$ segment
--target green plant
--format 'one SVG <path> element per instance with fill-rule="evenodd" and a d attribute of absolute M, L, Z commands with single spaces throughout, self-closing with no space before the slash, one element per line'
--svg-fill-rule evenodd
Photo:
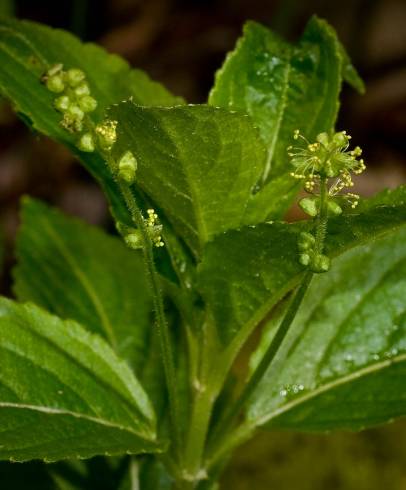
<path fill-rule="evenodd" d="M 358 196 L 344 191 L 365 167 L 359 147 L 349 150 L 349 135 L 333 131 L 343 79 L 362 92 L 364 87 L 330 25 L 313 17 L 297 45 L 290 45 L 262 26 L 249 22 L 236 48 L 219 71 L 207 105 L 189 105 L 120 59 L 91 44 L 83 44 L 67 33 L 28 22 L 3 20 L 0 26 L 0 89 L 31 128 L 68 146 L 101 185 L 109 201 L 120 238 L 110 236 L 31 199 L 23 200 L 21 229 L 18 236 L 14 291 L 18 302 L 1 298 L 0 333 L 0 459 L 14 461 L 65 461 L 48 467 L 32 466 L 33 478 L 43 488 L 92 488 L 94 466 L 76 460 L 106 455 L 101 464 L 117 489 L 216 488 L 216 482 L 233 449 L 261 427 L 321 431 L 341 428 L 357 430 L 401 416 L 406 412 L 404 377 L 406 371 L 405 254 L 405 187 L 359 201 Z M 245 378 L 236 380 L 231 369 L 256 330 L 261 329 L 262 339 L 252 351 Z M 311 219 L 291 224 L 280 221 L 303 186 L 308 195 L 299 202 Z"/>

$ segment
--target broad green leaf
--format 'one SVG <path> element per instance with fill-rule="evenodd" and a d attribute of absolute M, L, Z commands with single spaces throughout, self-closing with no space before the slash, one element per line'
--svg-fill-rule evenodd
<path fill-rule="evenodd" d="M 32 304 L 22 305 L 3 298 L 0 302 L 0 426 L 1 435 L 0 458 L 18 461 L 41 459 L 48 461 L 77 457 L 86 458 L 99 454 L 137 453 L 157 450 L 154 414 L 148 399 L 142 388 L 125 362 L 119 359 L 105 341 L 98 336 L 90 333 L 74 321 L 64 321 L 47 313 Z"/>
<path fill-rule="evenodd" d="M 48 91 L 40 80 L 47 68 L 57 63 L 63 63 L 66 68 L 80 68 L 86 73 L 91 91 L 98 102 L 98 108 L 91 116 L 94 122 L 98 122 L 103 118 L 105 110 L 109 105 L 131 97 L 134 102 L 145 105 L 173 105 L 183 103 L 181 99 L 170 94 L 159 84 L 150 80 L 142 71 L 130 69 L 129 65 L 118 56 L 109 54 L 100 47 L 93 44 L 84 44 L 68 32 L 51 28 L 31 22 L 8 19 L 1 19 L 0 24 L 0 92 L 13 103 L 16 109 L 26 122 L 36 130 L 66 145 L 73 153 L 77 155 L 85 166 L 99 182 L 109 197 L 115 215 L 125 222 L 127 216 L 127 212 L 108 169 L 105 163 L 97 154 L 80 152 L 75 145 L 75 138 L 59 125 L 60 115 L 53 107 L 54 94 Z"/>
<path fill-rule="evenodd" d="M 298 283 L 303 273 L 303 268 L 298 262 L 297 238 L 300 231 L 308 230 L 310 221 L 291 224 L 272 222 L 230 231 L 218 237 L 207 245 L 199 271 L 199 281 L 202 294 L 212 311 L 217 324 L 220 338 L 227 344 L 238 332 L 244 337 L 270 310 L 282 297 Z M 379 205 L 379 197 L 372 198 L 370 207 L 366 202 L 362 207 L 360 213 L 355 212 L 329 220 L 326 250 L 328 255 L 334 257 L 355 246 L 374 239 L 406 223 L 405 186 L 390 194 L 386 194 L 385 205 Z"/>
<path fill-rule="evenodd" d="M 204 105 L 182 106 L 171 108 L 150 108 L 140 107 L 130 102 L 124 102 L 110 109 L 111 118 L 118 120 L 118 139 L 116 151 L 121 152 L 130 148 L 138 160 L 137 183 L 168 216 L 178 233 L 182 235 L 197 256 L 203 245 L 215 235 L 242 224 L 247 204 L 252 197 L 252 192 L 263 170 L 265 151 L 257 131 L 248 117 Z"/>
<path fill-rule="evenodd" d="M 308 430 L 359 429 L 390 420 L 405 413 L 406 403 L 405 377 L 406 373 L 406 229 L 404 227 L 373 243 L 352 249 L 335 260 L 329 273 L 315 277 L 289 333 L 277 357 L 255 392 L 248 416 L 248 424 Z M 274 333 L 271 329 L 264 338 L 256 354 L 258 361 Z"/>
<path fill-rule="evenodd" d="M 21 216 L 22 224 L 18 234 L 16 250 L 18 262 L 14 270 L 14 292 L 20 301 L 31 301 L 63 318 L 76 320 L 91 331 L 99 334 L 106 338 L 119 354 L 131 363 L 138 375 L 148 356 L 147 350 L 148 342 L 153 327 L 151 299 L 143 261 L 141 253 L 129 250 L 119 238 L 113 237 L 96 228 L 51 208 L 36 200 L 24 199 Z"/>
<path fill-rule="evenodd" d="M 244 28 L 244 34 L 233 52 L 229 54 L 224 65 L 217 73 L 215 85 L 209 97 L 210 104 L 227 108 L 249 114 L 259 129 L 268 153 L 263 178 L 265 184 L 248 206 L 246 223 L 253 223 L 280 216 L 289 206 L 299 186 L 289 174 L 287 148 L 292 142 L 293 131 L 298 128 L 311 141 L 319 132 L 331 130 L 335 123 L 339 105 L 338 100 L 343 76 L 354 84 L 357 76 L 332 27 L 322 20 L 314 16 L 308 24 L 302 37 L 297 45 L 290 45 L 265 27 L 253 22 L 248 22 Z"/>

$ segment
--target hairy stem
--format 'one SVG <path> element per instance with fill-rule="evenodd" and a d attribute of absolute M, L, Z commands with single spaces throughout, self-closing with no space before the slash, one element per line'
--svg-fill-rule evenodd
<path fill-rule="evenodd" d="M 152 244 L 147 231 L 144 219 L 128 184 L 119 182 L 119 186 L 134 223 L 141 233 L 143 241 L 143 254 L 146 265 L 148 278 L 153 294 L 153 300 L 161 352 L 169 398 L 171 423 L 174 439 L 175 455 L 179 451 L 180 445 L 180 435 L 179 426 L 181 418 L 176 383 L 176 375 L 170 339 L 169 328 L 166 319 L 164 309 L 163 299 L 158 276 L 156 271 L 153 253 Z"/>
<path fill-rule="evenodd" d="M 326 178 L 322 178 L 320 182 L 320 207 L 319 212 L 317 217 L 316 232 L 316 237 L 315 235 L 316 243 L 316 252 L 320 254 L 323 252 L 324 247 L 324 243 L 327 229 L 328 213 L 327 202 L 327 182 Z"/>

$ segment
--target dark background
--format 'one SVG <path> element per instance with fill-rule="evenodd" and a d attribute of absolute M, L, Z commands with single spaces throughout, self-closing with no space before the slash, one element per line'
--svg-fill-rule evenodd
<path fill-rule="evenodd" d="M 30 0 L 20 1 L 0 0 L 0 13 L 10 13 L 72 31 L 85 40 L 99 42 L 111 51 L 122 55 L 133 65 L 143 69 L 174 92 L 194 103 L 205 102 L 215 71 L 221 64 L 226 52 L 232 49 L 246 19 L 253 19 L 262 22 L 293 42 L 299 37 L 308 18 L 314 13 L 327 19 L 335 28 L 366 83 L 368 93 L 361 97 L 346 87 L 343 92 L 341 113 L 337 127 L 352 133 L 354 143 L 363 147 L 369 170 L 358 179 L 357 189 L 360 194 L 369 195 L 386 187 L 393 187 L 406 181 L 406 0 L 351 0 L 332 1 L 310 0 L 138 0 Z M 282 433 L 262 434 L 238 452 L 224 478 L 224 489 L 335 490 L 406 490 L 406 423 L 398 422 L 385 427 L 357 434 L 311 435 Z M 9 291 L 9 271 L 13 261 L 12 246 L 18 223 L 18 207 L 21 194 L 34 195 L 86 220 L 107 227 L 111 226 L 105 201 L 98 188 L 64 148 L 29 132 L 5 103 L 0 101 L 0 225 L 3 236 L 5 265 L 1 286 L 4 292 Z M 288 217 L 293 218 L 298 216 L 293 210 Z"/>

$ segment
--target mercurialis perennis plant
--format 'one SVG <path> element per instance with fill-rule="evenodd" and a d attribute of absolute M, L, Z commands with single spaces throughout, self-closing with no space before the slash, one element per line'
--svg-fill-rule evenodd
<path fill-rule="evenodd" d="M 0 90 L 32 129 L 68 147 L 95 178 L 106 195 L 117 232 L 110 235 L 31 198 L 23 198 L 14 272 L 14 299 L 0 299 L 0 459 L 12 462 L 41 461 L 37 477 L 43 488 L 91 489 L 87 475 L 89 458 L 99 455 L 118 490 L 215 489 L 233 450 L 261 429 L 286 429 L 300 431 L 357 430 L 391 421 L 406 414 L 406 227 L 405 187 L 401 187 L 364 199 L 351 192 L 358 175 L 366 169 L 360 150 L 345 131 L 335 129 L 340 89 L 344 81 L 362 93 L 364 86 L 332 28 L 317 17 L 311 19 L 299 41 L 292 46 L 258 23 L 248 22 L 236 47 L 218 71 L 207 104 L 190 105 L 119 58 L 92 44 L 83 44 L 69 33 L 28 22 L 4 19 L 0 25 Z M 296 201 L 309 218 L 291 224 L 283 220 L 287 211 Z M 244 377 L 235 378 L 235 364 L 245 364 Z M 250 360 L 238 355 L 251 349 Z"/>

